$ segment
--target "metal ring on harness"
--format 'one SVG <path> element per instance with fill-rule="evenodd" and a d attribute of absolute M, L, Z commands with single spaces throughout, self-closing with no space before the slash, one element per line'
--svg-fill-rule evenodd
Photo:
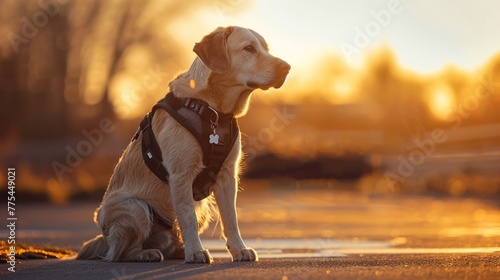
<path fill-rule="evenodd" d="M 210 117 L 211 127 L 212 129 L 216 129 L 218 127 L 219 115 L 217 111 L 213 108 L 210 106 L 206 106 L 215 113 L 216 119 L 217 120 L 213 121 L 212 120 Z"/>

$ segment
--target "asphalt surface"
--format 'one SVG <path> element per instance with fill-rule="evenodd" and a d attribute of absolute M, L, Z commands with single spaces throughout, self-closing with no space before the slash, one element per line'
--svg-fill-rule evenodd
<path fill-rule="evenodd" d="M 167 261 L 160 263 L 108 263 L 100 261 L 52 260 L 30 260 L 19 263 L 17 272 L 3 275 L 2 279 L 38 279 L 42 280 L 65 279 L 493 279 L 500 279 L 500 254 L 441 254 L 389 255 L 360 255 L 337 258 L 273 259 L 267 259 L 252 263 L 233 263 L 226 260 L 217 259 L 213 265 L 193 264 L 185 264 L 181 261 Z"/>
<path fill-rule="evenodd" d="M 372 196 L 359 193 L 312 189 L 286 190 L 261 188 L 240 193 L 238 204 L 240 227 L 245 241 L 259 253 L 260 261 L 255 263 L 232 263 L 219 236 L 219 228 L 210 229 L 202 235 L 202 243 L 210 250 L 215 261 L 213 265 L 187 264 L 177 260 L 170 260 L 160 263 L 108 263 L 100 261 L 84 261 L 51 259 L 33 260 L 22 260 L 16 264 L 16 272 L 7 271 L 8 264 L 0 264 L 0 279 L 276 279 L 500 279 L 500 214 L 498 198 L 472 197 L 402 196 Z M 77 251 L 82 243 L 99 233 L 92 221 L 92 212 L 99 203 L 82 203 L 59 206 L 40 204 L 24 204 L 20 202 L 18 206 L 18 226 L 16 230 L 17 241 L 36 246 L 46 245 L 62 247 Z M 8 231 L 0 230 L 3 237 Z"/>

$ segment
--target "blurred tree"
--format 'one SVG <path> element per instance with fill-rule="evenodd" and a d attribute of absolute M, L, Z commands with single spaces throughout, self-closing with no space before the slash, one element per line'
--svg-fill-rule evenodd
<path fill-rule="evenodd" d="M 19 131 L 20 136 L 32 139 L 39 139 L 43 137 L 61 137 L 67 132 L 67 112 L 63 96 L 64 80 L 66 69 L 66 53 L 64 41 L 68 31 L 63 11 L 52 16 L 48 15 L 38 3 L 38 1 L 7 1 L 10 14 L 2 23 L 3 27 L 9 28 L 8 33 L 4 38 L 9 38 L 2 43 L 2 55 L 0 59 L 0 79 L 1 103 L 4 107 L 1 111 L 0 124 L 2 136 L 11 129 Z"/>
<path fill-rule="evenodd" d="M 95 127 L 100 119 L 104 117 L 114 118 L 115 101 L 110 96 L 110 85 L 115 75 L 126 67 L 133 68 L 135 65 L 126 65 L 136 53 L 127 51 L 133 46 L 139 46 L 147 53 L 146 62 L 142 63 L 144 75 L 148 69 L 161 69 L 165 72 L 175 70 L 183 59 L 179 46 L 167 26 L 188 13 L 207 4 L 207 1 L 172 1 L 151 0 L 143 1 L 119 0 L 101 1 L 95 0 L 83 1 L 49 0 L 43 1 L 31 0 L 2 1 L 1 6 L 0 34 L 2 39 L 0 43 L 0 102 L 3 107 L 0 114 L 0 135 L 4 136 L 10 131 L 17 131 L 22 139 L 50 139 L 79 134 L 84 127 Z M 156 93 L 161 93 L 166 86 L 162 88 L 155 88 Z M 140 61 L 145 57 L 136 57 L 134 61 Z M 162 62 L 169 61 L 168 65 L 163 67 Z M 145 101 L 140 97 L 137 102 Z"/>

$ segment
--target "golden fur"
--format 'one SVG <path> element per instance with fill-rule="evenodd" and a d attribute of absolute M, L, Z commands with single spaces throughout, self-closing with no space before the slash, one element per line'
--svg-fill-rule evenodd
<path fill-rule="evenodd" d="M 193 200 L 192 184 L 198 173 L 203 169 L 202 150 L 194 136 L 163 110 L 158 110 L 153 119 L 152 128 L 162 151 L 163 163 L 170 174 L 168 185 L 161 181 L 144 164 L 141 152 L 141 135 L 138 140 L 129 144 L 116 166 L 100 207 L 96 210 L 94 220 L 104 233 L 85 243 L 78 255 L 77 259 L 103 259 L 109 261 L 160 261 L 164 259 L 184 257 L 187 263 L 211 263 L 212 259 L 208 251 L 203 248 L 199 236 L 207 227 L 215 212 L 215 200 L 228 250 L 234 261 L 255 261 L 259 258 L 254 250 L 246 246 L 240 235 L 236 213 L 236 199 L 239 163 L 241 158 L 240 136 L 225 161 L 209 197 L 197 202 Z M 249 29 L 238 27 L 219 27 L 196 44 L 194 50 L 197 55 L 189 70 L 181 74 L 169 84 L 171 90 L 177 97 L 189 97 L 202 100 L 220 112 L 233 114 L 238 117 L 246 113 L 251 93 L 257 88 L 266 89 L 273 87 L 278 88 L 283 84 L 290 67 L 286 62 L 269 54 L 267 46 L 262 36 Z M 167 229 L 153 217 L 153 211 L 163 220 L 174 224 L 173 229 Z"/>

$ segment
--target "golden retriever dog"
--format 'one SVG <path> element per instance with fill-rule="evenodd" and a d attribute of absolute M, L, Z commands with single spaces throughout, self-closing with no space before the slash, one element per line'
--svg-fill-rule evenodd
<path fill-rule="evenodd" d="M 193 182 L 204 167 L 202 148 L 194 136 L 165 110 L 157 110 L 150 123 L 163 157 L 162 164 L 169 173 L 168 184 L 161 180 L 146 166 L 141 149 L 141 135 L 129 144 L 116 166 L 101 204 L 94 214 L 94 220 L 103 233 L 86 242 L 78 253 L 77 259 L 102 259 L 108 261 L 127 261 L 153 262 L 176 258 L 184 258 L 186 263 L 212 263 L 213 259 L 202 245 L 199 236 L 207 227 L 215 215 L 221 221 L 222 234 L 233 261 L 258 261 L 257 253 L 251 248 L 247 247 L 241 237 L 237 221 L 236 200 L 238 185 L 239 163 L 242 157 L 239 129 L 235 142 L 223 163 L 207 198 L 196 201 L 193 197 Z M 230 114 L 236 117 L 243 116 L 247 111 L 251 93 L 256 89 L 280 88 L 290 71 L 290 64 L 270 54 L 264 38 L 254 31 L 246 28 L 231 26 L 218 28 L 196 43 L 193 50 L 197 55 L 189 70 L 177 76 L 168 86 L 176 98 L 190 98 L 203 101 L 220 114 Z"/>

